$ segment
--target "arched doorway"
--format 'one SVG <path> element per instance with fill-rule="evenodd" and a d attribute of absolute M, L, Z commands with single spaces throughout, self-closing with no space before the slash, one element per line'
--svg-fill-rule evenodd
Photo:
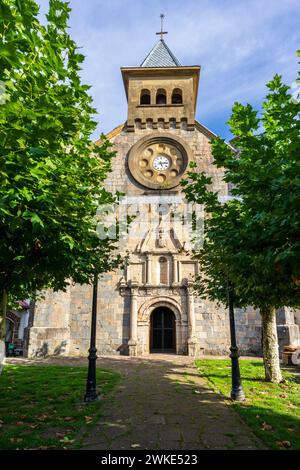
<path fill-rule="evenodd" d="M 175 316 L 171 309 L 164 307 L 158 307 L 153 310 L 151 315 L 150 322 L 150 352 L 153 353 L 168 353 L 176 353 L 176 335 Z"/>

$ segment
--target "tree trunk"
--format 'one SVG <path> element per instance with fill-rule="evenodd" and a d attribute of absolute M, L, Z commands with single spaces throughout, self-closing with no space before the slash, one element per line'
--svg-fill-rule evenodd
<path fill-rule="evenodd" d="M 6 321 L 7 299 L 7 290 L 3 289 L 0 300 L 0 375 L 2 373 L 5 357 L 5 346 L 6 326 Z"/>
<path fill-rule="evenodd" d="M 280 368 L 279 356 L 278 343 L 277 331 L 276 318 L 276 311 L 274 307 L 269 306 L 260 309 L 262 320 L 262 328 L 263 350 L 263 357 L 265 372 L 265 379 L 268 381 L 278 383 L 282 381 L 282 376 Z"/>
<path fill-rule="evenodd" d="M 1 294 L 0 315 L 0 340 L 1 340 L 5 341 L 6 329 L 6 317 L 7 307 L 8 293 L 6 289 L 3 289 Z"/>

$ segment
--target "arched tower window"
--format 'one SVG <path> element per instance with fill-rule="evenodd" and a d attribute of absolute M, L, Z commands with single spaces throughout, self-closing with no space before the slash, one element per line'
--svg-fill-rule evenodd
<path fill-rule="evenodd" d="M 164 285 L 168 284 L 168 262 L 166 258 L 164 257 L 160 257 L 159 260 L 159 283 Z"/>
<path fill-rule="evenodd" d="M 140 103 L 142 105 L 149 105 L 151 101 L 150 95 L 150 91 L 146 89 L 141 90 Z"/>
<path fill-rule="evenodd" d="M 163 89 L 159 89 L 157 90 L 156 99 L 156 104 L 162 105 L 166 104 L 166 91 Z"/>
<path fill-rule="evenodd" d="M 177 88 L 173 90 L 172 97 L 172 104 L 182 104 L 183 100 L 182 99 L 182 91 L 179 89 Z"/>

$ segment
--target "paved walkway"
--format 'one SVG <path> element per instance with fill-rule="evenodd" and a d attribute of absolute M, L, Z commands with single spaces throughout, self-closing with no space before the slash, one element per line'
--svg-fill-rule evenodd
<path fill-rule="evenodd" d="M 144 358 L 101 358 L 97 360 L 100 366 L 121 372 L 123 379 L 114 394 L 113 399 L 104 405 L 104 415 L 90 436 L 85 441 L 83 449 L 152 449 L 174 450 L 205 449 L 255 449 L 264 447 L 241 421 L 237 414 L 231 409 L 223 398 L 211 391 L 204 380 L 200 378 L 194 366 L 194 361 L 190 358 L 183 356 L 152 355 Z"/>
<path fill-rule="evenodd" d="M 99 357 L 96 364 L 100 367 L 116 371 L 121 374 L 122 379 L 110 398 L 103 403 L 103 415 L 97 425 L 85 439 L 83 449 L 108 450 L 137 449 L 164 450 L 227 449 L 264 449 L 263 445 L 252 433 L 230 406 L 228 401 L 212 391 L 204 380 L 198 375 L 193 359 L 186 356 L 166 355 L 156 354 L 137 358 L 121 356 Z M 9 358 L 6 362 L 76 365 L 86 365 L 86 358 L 50 358 L 45 360 L 17 359 Z"/>

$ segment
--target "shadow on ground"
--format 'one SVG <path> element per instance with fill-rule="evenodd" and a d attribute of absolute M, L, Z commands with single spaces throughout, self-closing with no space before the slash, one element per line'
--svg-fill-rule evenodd
<path fill-rule="evenodd" d="M 228 405 L 225 399 L 211 390 L 197 372 L 193 359 L 186 356 L 166 355 L 152 355 L 148 357 L 131 358 L 119 356 L 115 357 L 102 357 L 98 359 L 98 366 L 121 373 L 123 379 L 115 391 L 111 400 L 104 404 L 103 415 L 99 423 L 84 440 L 83 449 L 110 449 L 114 450 L 129 449 L 166 449 L 170 450 L 209 449 L 250 449 L 263 448 L 262 444 L 257 440 L 247 426 L 243 424 L 237 415 Z"/>
<path fill-rule="evenodd" d="M 121 356 L 99 357 L 97 363 L 99 367 L 119 372 L 122 377 L 111 398 L 102 403 L 102 416 L 99 422 L 83 440 L 83 449 L 116 450 L 128 449 L 175 450 L 206 449 L 253 449 L 264 448 L 262 444 L 229 406 L 226 398 L 213 392 L 199 375 L 194 365 L 194 360 L 186 356 L 166 355 L 153 355 L 134 358 Z M 84 358 L 49 358 L 44 360 L 32 359 L 10 359 L 9 363 L 40 364 L 84 365 L 88 363 Z"/>

